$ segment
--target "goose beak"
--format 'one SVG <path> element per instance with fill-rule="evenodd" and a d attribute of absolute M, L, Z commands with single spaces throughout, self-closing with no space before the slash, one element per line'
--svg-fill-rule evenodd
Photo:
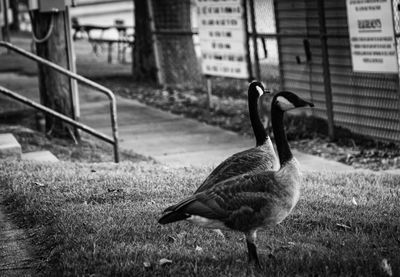
<path fill-rule="evenodd" d="M 271 91 L 267 89 L 264 88 L 266 88 L 266 84 L 264 82 L 256 80 L 252 80 L 249 85 L 249 87 L 253 85 L 253 87 L 254 85 L 259 94 L 259 96 L 261 96 L 266 93 L 271 93 Z"/>

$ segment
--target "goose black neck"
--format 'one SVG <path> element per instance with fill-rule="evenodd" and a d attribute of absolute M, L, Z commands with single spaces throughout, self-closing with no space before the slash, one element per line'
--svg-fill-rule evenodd
<path fill-rule="evenodd" d="M 282 166 L 287 162 L 293 158 L 293 154 L 292 153 L 287 139 L 285 129 L 284 131 L 283 120 L 284 112 L 278 108 L 276 106 L 272 105 L 271 112 L 271 117 L 272 125 L 275 141 L 277 147 L 277 151 L 279 156 L 280 164 Z"/>
<path fill-rule="evenodd" d="M 267 139 L 267 134 L 263 125 L 260 119 L 258 107 L 258 98 L 260 97 L 256 97 L 253 95 L 249 94 L 248 98 L 249 112 L 250 119 L 253 130 L 256 140 L 256 145 L 259 146 L 264 145 Z"/>

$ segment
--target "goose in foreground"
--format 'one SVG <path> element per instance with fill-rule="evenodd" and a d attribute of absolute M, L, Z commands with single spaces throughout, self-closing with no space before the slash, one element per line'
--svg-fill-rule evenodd
<path fill-rule="evenodd" d="M 279 162 L 274 150 L 272 142 L 265 129 L 259 116 L 258 103 L 259 98 L 264 94 L 265 90 L 263 85 L 259 81 L 254 81 L 250 83 L 248 90 L 248 107 L 251 124 L 256 140 L 256 146 L 252 148 L 239 152 L 231 156 L 218 165 L 198 188 L 195 192 L 196 193 L 203 191 L 210 188 L 215 184 L 235 176 L 251 172 L 259 172 L 267 170 L 278 170 L 279 166 Z"/>
<path fill-rule="evenodd" d="M 283 123 L 284 112 L 297 107 L 314 107 L 312 103 L 306 101 L 291 92 L 284 91 L 275 95 L 272 100 L 271 114 L 272 126 L 276 142 L 281 168 L 277 171 L 268 171 L 243 174 L 215 184 L 210 188 L 197 193 L 166 209 L 158 222 L 162 225 L 185 219 L 190 222 L 206 228 L 231 230 L 243 232 L 246 237 L 248 251 L 249 265 L 260 267 L 255 243 L 257 230 L 274 226 L 286 218 L 295 206 L 300 196 L 301 177 L 297 162 L 292 153 L 285 134 Z"/>

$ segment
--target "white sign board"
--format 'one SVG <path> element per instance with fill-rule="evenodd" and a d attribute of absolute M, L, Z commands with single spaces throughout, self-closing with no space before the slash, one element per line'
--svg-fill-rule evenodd
<path fill-rule="evenodd" d="M 198 24 L 199 31 L 200 47 L 202 58 L 202 70 L 203 74 L 208 75 L 238 78 L 249 78 L 246 56 L 246 37 L 243 16 L 242 0 L 197 0 Z"/>
<path fill-rule="evenodd" d="M 393 73 L 398 73 L 398 65 L 394 32 L 392 6 L 392 0 L 347 0 L 347 11 L 349 31 L 351 51 L 352 57 L 353 71 L 358 72 Z"/>

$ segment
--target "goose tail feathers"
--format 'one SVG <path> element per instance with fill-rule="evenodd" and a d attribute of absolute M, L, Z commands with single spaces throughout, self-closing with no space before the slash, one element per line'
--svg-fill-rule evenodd
<path fill-rule="evenodd" d="M 162 224 L 166 224 L 186 219 L 186 218 L 190 217 L 190 215 L 184 212 L 183 209 L 186 205 L 194 201 L 194 197 L 189 197 L 191 198 L 186 199 L 175 205 L 173 205 L 165 209 L 162 216 L 158 221 L 158 223 Z"/>
<path fill-rule="evenodd" d="M 170 212 L 166 212 L 158 221 L 158 223 L 162 224 L 166 224 L 182 220 L 187 219 L 190 215 L 183 213 L 179 211 L 168 211 Z"/>

